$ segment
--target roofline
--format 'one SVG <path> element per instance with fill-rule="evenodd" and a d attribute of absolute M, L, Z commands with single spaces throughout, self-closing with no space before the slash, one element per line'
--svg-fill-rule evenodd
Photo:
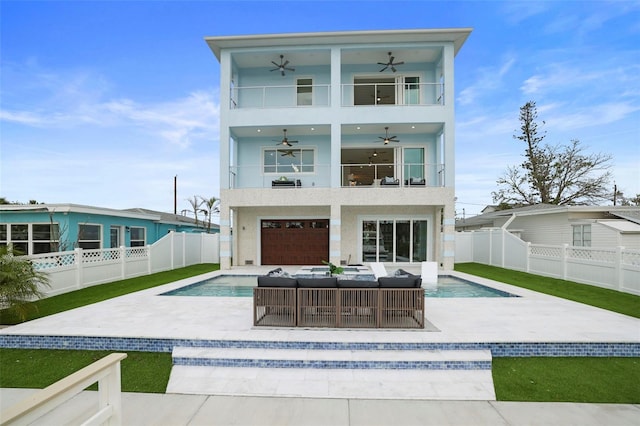
<path fill-rule="evenodd" d="M 136 213 L 124 210 L 121 210 L 106 208 L 72 204 L 49 204 L 27 205 L 17 205 L 0 205 L 0 212 L 7 211 L 18 212 L 22 211 L 27 212 L 42 211 L 46 211 L 50 213 L 77 213 L 94 214 L 110 216 L 115 216 L 139 219 L 145 219 L 158 221 L 162 218 L 159 215 Z"/>
<path fill-rule="evenodd" d="M 252 47 L 295 46 L 332 44 L 379 43 L 429 41 L 438 42 L 449 41 L 454 43 L 454 56 L 458 52 L 472 31 L 471 27 L 465 28 L 419 29 L 391 30 L 378 30 L 292 33 L 221 36 L 209 36 L 203 37 L 219 61 L 221 49 L 228 49 Z"/>

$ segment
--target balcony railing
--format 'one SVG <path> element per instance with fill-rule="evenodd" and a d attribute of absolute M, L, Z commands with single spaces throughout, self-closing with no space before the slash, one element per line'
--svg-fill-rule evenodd
<path fill-rule="evenodd" d="M 280 86 L 254 86 L 236 87 L 231 90 L 230 109 L 243 108 L 272 108 L 295 107 L 324 107 L 330 105 L 330 85 L 309 85 L 305 86 L 289 85 L 284 85 Z"/>
<path fill-rule="evenodd" d="M 444 105 L 444 85 L 440 83 L 358 83 L 358 84 L 341 84 L 341 106 L 350 106 L 429 105 Z M 267 86 L 254 86 L 234 87 L 231 91 L 230 108 L 277 108 L 300 107 L 327 107 L 331 105 L 330 91 L 331 85 L 327 84 L 303 86 L 291 85 Z"/>
<path fill-rule="evenodd" d="M 406 163 L 398 166 L 393 164 L 364 163 L 362 164 L 340 164 L 341 179 L 340 186 L 345 187 L 361 188 L 368 187 L 409 187 L 413 188 L 428 187 L 444 187 L 444 164 Z M 233 166 L 229 169 L 229 181 L 231 189 L 280 188 L 331 188 L 331 166 L 327 164 L 317 164 L 313 165 L 297 165 L 298 173 L 289 165 L 278 166 L 276 172 L 266 173 L 263 165 Z"/>
<path fill-rule="evenodd" d="M 341 88 L 341 106 L 366 106 L 413 105 L 444 105 L 444 85 L 441 83 L 360 83 L 356 84 L 343 84 Z"/>

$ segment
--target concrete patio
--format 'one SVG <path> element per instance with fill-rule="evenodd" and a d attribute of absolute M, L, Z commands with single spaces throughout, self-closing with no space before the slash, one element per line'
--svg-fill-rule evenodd
<path fill-rule="evenodd" d="M 626 405 L 562 404 L 532 404 L 496 402 L 490 371 L 475 375 L 456 372 L 383 370 L 356 371 L 320 371 L 280 369 L 204 369 L 174 367 L 166 395 L 123 394 L 126 424 L 387 424 L 391 421 L 402 424 L 630 424 L 638 419 L 639 407 Z M 218 275 L 218 271 L 98 303 L 0 330 L 0 339 L 11 336 L 106 337 L 162 339 L 180 339 L 192 341 L 327 342 L 393 344 L 520 343 L 640 343 L 640 320 L 608 311 L 456 272 L 450 274 L 520 296 L 508 298 L 425 298 L 425 311 L 429 326 L 423 330 L 361 330 L 270 328 L 252 327 L 252 298 L 159 296 L 165 292 Z M 2 407 L 28 390 L 3 389 Z M 233 268 L 230 273 L 255 275 L 266 272 L 265 268 Z M 193 386 L 208 375 L 212 378 L 202 391 L 183 390 L 182 385 Z M 87 397 L 85 392 L 74 399 L 72 411 L 79 410 Z M 158 410 L 139 410 L 143 401 Z M 161 412 L 168 416 L 166 421 L 154 421 Z M 144 413 L 154 412 L 148 421 L 140 420 Z M 273 382 L 286 391 L 276 391 Z M 395 385 L 404 391 L 389 391 Z M 399 411 L 400 417 L 386 417 Z"/>

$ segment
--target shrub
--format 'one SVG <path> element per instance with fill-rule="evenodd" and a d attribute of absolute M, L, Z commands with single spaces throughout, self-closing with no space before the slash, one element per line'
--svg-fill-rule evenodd
<path fill-rule="evenodd" d="M 9 309 L 15 312 L 23 321 L 26 317 L 32 301 L 43 297 L 44 293 L 40 290 L 39 286 L 45 286 L 50 287 L 49 277 L 45 273 L 36 270 L 32 262 L 28 258 L 20 256 L 15 256 L 12 250 L 3 246 L 0 250 L 0 307 Z"/>

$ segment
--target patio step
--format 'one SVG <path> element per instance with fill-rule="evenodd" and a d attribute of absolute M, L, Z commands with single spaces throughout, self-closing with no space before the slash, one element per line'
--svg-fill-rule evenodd
<path fill-rule="evenodd" d="M 487 350 L 422 351 L 402 350 L 332 350 L 175 347 L 172 354 L 174 363 L 166 393 L 218 395 L 267 396 L 290 396 L 316 398 L 437 399 L 442 400 L 496 400 L 491 371 L 491 353 Z"/>
<path fill-rule="evenodd" d="M 422 370 L 491 370 L 491 354 L 489 350 L 452 350 L 448 351 L 438 350 L 431 351 L 423 350 L 317 350 L 291 349 L 209 348 L 187 347 L 174 347 L 172 355 L 174 365 L 265 368 L 363 369 Z"/>

